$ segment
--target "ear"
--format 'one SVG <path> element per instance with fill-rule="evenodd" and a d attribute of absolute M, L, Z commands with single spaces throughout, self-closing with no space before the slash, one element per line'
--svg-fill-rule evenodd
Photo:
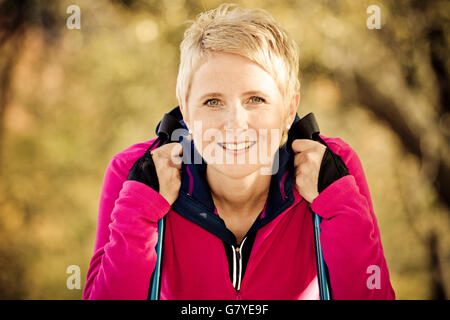
<path fill-rule="evenodd" d="M 292 98 L 292 99 L 289 106 L 287 118 L 287 125 L 291 125 L 295 118 L 300 100 L 300 93 L 296 93 Z"/>

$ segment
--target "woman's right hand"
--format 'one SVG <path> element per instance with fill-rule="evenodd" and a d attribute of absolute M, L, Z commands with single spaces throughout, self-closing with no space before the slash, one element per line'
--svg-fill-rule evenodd
<path fill-rule="evenodd" d="M 134 180 L 145 184 L 152 188 L 163 196 L 171 206 L 177 198 L 181 184 L 181 179 L 182 147 L 180 143 L 169 143 L 157 148 L 153 150 L 147 150 L 142 157 L 138 159 L 130 170 L 128 180 Z"/>
<path fill-rule="evenodd" d="M 150 151 L 155 165 L 159 183 L 159 193 L 172 205 L 178 197 L 179 191 L 181 184 L 181 168 L 182 158 L 181 158 L 183 151 L 181 143 L 169 143 Z"/>

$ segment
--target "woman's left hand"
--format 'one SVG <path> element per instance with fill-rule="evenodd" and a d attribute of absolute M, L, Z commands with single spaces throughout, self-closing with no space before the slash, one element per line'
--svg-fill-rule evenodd
<path fill-rule="evenodd" d="M 319 194 L 318 185 L 319 174 L 322 161 L 326 148 L 326 146 L 318 142 L 307 139 L 295 139 L 292 144 L 292 148 L 295 154 L 294 162 L 295 170 L 296 187 L 299 193 L 304 199 L 310 203 L 312 203 Z"/>

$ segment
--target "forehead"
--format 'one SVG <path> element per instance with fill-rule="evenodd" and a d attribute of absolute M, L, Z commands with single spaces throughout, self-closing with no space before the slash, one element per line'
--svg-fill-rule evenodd
<path fill-rule="evenodd" d="M 192 94 L 194 95 L 199 92 L 212 91 L 217 91 L 230 89 L 243 90 L 258 90 L 267 92 L 267 94 L 276 94 L 278 90 L 277 84 L 269 73 L 256 63 L 240 55 L 231 53 L 219 53 L 215 52 L 208 56 L 205 60 L 197 69 L 194 73 L 192 79 Z"/>

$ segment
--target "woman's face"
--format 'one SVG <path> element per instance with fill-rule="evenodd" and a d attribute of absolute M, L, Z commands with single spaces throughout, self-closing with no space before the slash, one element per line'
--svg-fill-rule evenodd
<path fill-rule="evenodd" d="M 180 106 L 183 117 L 188 127 L 192 132 L 195 146 L 207 163 L 209 168 L 213 167 L 228 176 L 238 178 L 250 175 L 259 169 L 263 175 L 277 173 L 271 171 L 275 153 L 279 147 L 283 131 L 293 121 L 298 102 L 298 98 L 290 108 L 284 105 L 283 97 L 274 79 L 263 69 L 259 65 L 244 57 L 236 54 L 215 52 L 197 69 L 193 76 L 187 106 Z"/>

